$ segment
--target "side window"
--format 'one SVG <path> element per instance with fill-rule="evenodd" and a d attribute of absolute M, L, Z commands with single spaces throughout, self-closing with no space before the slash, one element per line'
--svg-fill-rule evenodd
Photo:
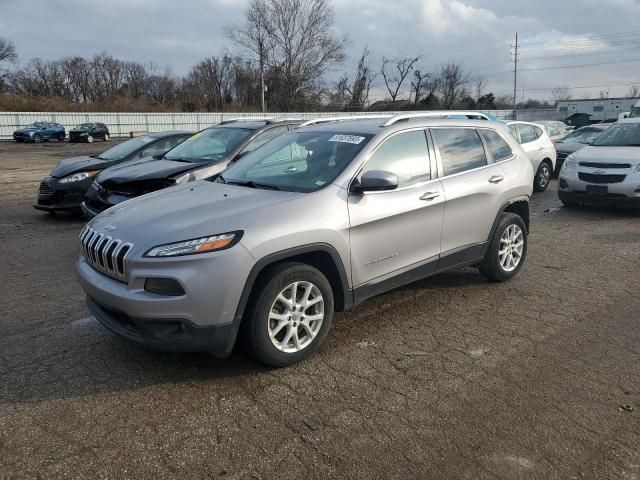
<path fill-rule="evenodd" d="M 517 143 L 521 143 L 518 131 L 515 125 L 509 125 L 508 127 L 510 132 L 514 138 L 519 142 Z"/>
<path fill-rule="evenodd" d="M 488 163 L 482 142 L 476 130 L 459 128 L 453 129 L 441 128 L 443 129 L 433 129 L 432 134 L 439 150 L 445 175 L 450 175 L 466 171 L 484 166 Z"/>
<path fill-rule="evenodd" d="M 288 131 L 288 126 L 280 126 L 282 127 L 277 127 L 266 130 L 259 134 L 244 147 L 242 151 L 245 152 L 249 152 L 254 150 L 258 148 L 272 139 L 275 138 Z"/>
<path fill-rule="evenodd" d="M 492 130 L 479 130 L 480 135 L 484 141 L 495 163 L 496 162 L 503 160 L 512 156 L 512 152 L 511 148 L 505 140 L 496 132 Z"/>
<path fill-rule="evenodd" d="M 535 141 L 538 137 L 533 127 L 529 125 L 518 124 L 517 127 L 520 134 L 520 138 L 521 142 L 519 143 L 524 144 L 529 143 Z"/>
<path fill-rule="evenodd" d="M 398 186 L 401 188 L 431 179 L 428 150 L 425 133 L 422 129 L 398 134 L 385 140 L 372 155 L 365 165 L 362 173 L 374 170 L 382 170 L 395 174 L 398 179 Z"/>

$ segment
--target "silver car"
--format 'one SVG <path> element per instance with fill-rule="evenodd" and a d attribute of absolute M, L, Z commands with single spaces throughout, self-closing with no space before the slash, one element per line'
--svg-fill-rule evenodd
<path fill-rule="evenodd" d="M 158 349 L 209 351 L 222 358 L 229 354 L 241 329 L 251 354 L 271 366 L 285 366 L 303 359 L 316 350 L 330 329 L 334 311 L 342 311 L 388 290 L 455 267 L 474 264 L 489 279 L 502 282 L 516 276 L 525 261 L 533 174 L 530 160 L 502 123 L 488 121 L 433 119 L 402 115 L 390 118 L 327 122 L 297 129 L 271 141 L 230 166 L 215 182 L 203 180 L 142 196 L 111 208 L 93 219 L 80 234 L 81 252 L 76 268 L 91 311 L 104 326 L 135 343 Z"/>
<path fill-rule="evenodd" d="M 567 157 L 560 171 L 558 196 L 565 206 L 574 206 L 582 203 L 634 207 L 640 207 L 640 118 L 629 118 L 618 122 L 602 133 L 591 143 Z"/>

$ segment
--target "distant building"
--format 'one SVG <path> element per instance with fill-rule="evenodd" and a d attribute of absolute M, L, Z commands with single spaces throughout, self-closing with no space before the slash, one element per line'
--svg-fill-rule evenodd
<path fill-rule="evenodd" d="M 604 99 L 577 99 L 557 102 L 556 108 L 559 114 L 564 118 L 570 117 L 575 114 L 585 114 L 590 115 L 590 122 L 593 123 L 608 121 L 617 121 L 620 114 L 624 112 L 630 112 L 634 104 L 640 100 L 640 98 L 608 98 Z"/>

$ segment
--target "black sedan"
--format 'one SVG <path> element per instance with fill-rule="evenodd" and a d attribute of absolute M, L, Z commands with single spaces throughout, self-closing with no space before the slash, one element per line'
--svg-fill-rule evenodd
<path fill-rule="evenodd" d="M 53 214 L 57 211 L 80 211 L 80 207 L 86 192 L 96 175 L 101 171 L 122 162 L 136 158 L 150 157 L 163 154 L 191 136 L 191 132 L 174 131 L 166 132 L 152 133 L 130 139 L 115 146 L 97 155 L 71 158 L 62 160 L 49 175 L 42 180 L 38 193 L 37 202 L 33 207 L 38 210 L 47 211 Z"/>
<path fill-rule="evenodd" d="M 593 141 L 597 136 L 612 125 L 611 123 L 601 123 L 579 128 L 571 132 L 560 140 L 555 144 L 557 155 L 556 170 L 556 174 L 559 174 L 561 168 L 566 158 L 571 154 L 577 151 Z"/>
<path fill-rule="evenodd" d="M 201 131 L 161 157 L 153 159 L 148 158 L 133 160 L 110 168 L 98 175 L 87 191 L 82 208 L 86 216 L 90 218 L 115 205 L 135 197 L 171 186 L 196 180 L 214 178 L 232 162 L 270 140 L 288 131 L 298 125 L 301 121 L 260 120 L 262 121 L 229 121 Z"/>
<path fill-rule="evenodd" d="M 84 142 L 91 143 L 97 139 L 101 139 L 105 141 L 109 141 L 110 133 L 107 126 L 104 123 L 97 122 L 93 123 L 83 123 L 75 127 L 69 131 L 69 142 Z"/>

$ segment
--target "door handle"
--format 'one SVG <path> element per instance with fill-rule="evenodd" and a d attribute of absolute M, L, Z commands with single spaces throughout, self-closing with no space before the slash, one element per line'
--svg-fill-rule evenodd
<path fill-rule="evenodd" d="M 425 192 L 420 198 L 420 200 L 429 201 L 434 199 L 440 196 L 440 193 L 438 192 Z"/>
<path fill-rule="evenodd" d="M 504 177 L 501 175 L 493 175 L 488 181 L 491 183 L 495 184 L 499 183 L 504 180 Z"/>

